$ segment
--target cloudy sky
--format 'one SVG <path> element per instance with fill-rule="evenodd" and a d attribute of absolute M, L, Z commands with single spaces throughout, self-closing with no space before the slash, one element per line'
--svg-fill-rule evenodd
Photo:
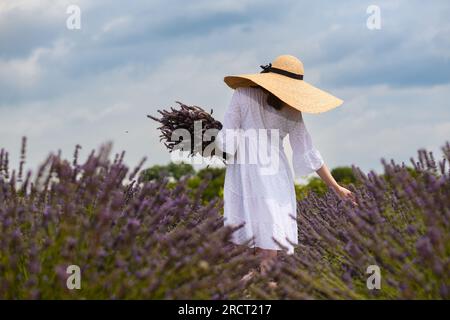
<path fill-rule="evenodd" d="M 321 115 L 304 115 L 305 121 L 315 144 L 330 167 L 355 164 L 365 170 L 380 170 L 380 157 L 406 162 L 419 148 L 427 148 L 438 153 L 445 141 L 450 139 L 450 5 L 447 1 L 434 1 L 426 4 L 422 1 L 257 1 L 253 0 L 143 1 L 81 0 L 0 0 L 0 146 L 10 151 L 13 164 L 18 162 L 21 136 L 28 136 L 28 167 L 35 168 L 50 151 L 62 150 L 64 156 L 71 158 L 75 144 L 81 144 L 83 157 L 103 142 L 112 141 L 116 152 L 126 149 L 126 160 L 132 167 L 144 156 L 148 157 L 147 165 L 169 162 L 169 155 L 158 141 L 156 125 L 146 118 L 146 114 L 154 114 L 157 109 L 174 105 L 175 100 L 214 109 L 217 117 L 221 119 L 233 92 L 221 81 L 226 74 L 259 72 L 259 65 L 266 64 L 279 54 L 291 54 L 300 58 L 305 66 L 305 80 L 336 95 L 345 101 L 342 107 Z M 77 4 L 81 10 L 81 30 L 71 30 L 66 27 L 67 6 Z M 377 5 L 381 11 L 381 30 L 369 30 L 366 25 L 368 5 Z"/>

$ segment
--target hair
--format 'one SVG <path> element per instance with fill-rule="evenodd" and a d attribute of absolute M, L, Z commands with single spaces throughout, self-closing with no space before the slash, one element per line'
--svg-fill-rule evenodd
<path fill-rule="evenodd" d="M 277 97 L 273 94 L 267 90 L 261 87 L 260 87 L 266 94 L 267 92 L 267 104 L 274 108 L 274 109 L 279 110 L 284 106 L 284 102 Z"/>
<path fill-rule="evenodd" d="M 277 97 L 271 93 L 269 92 L 268 96 L 267 97 L 267 103 L 271 106 L 277 110 L 279 110 L 283 107 L 284 103 L 284 102 Z"/>

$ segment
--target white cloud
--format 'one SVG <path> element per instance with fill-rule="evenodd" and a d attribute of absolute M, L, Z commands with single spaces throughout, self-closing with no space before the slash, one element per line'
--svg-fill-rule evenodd
<path fill-rule="evenodd" d="M 450 123 L 450 109 L 447 104 L 450 99 L 450 85 L 444 85 L 424 88 L 392 88 L 385 86 L 376 86 L 344 90 L 342 96 L 353 97 L 345 102 L 343 106 L 333 111 L 318 116 L 306 115 L 305 121 L 314 138 L 315 143 L 324 155 L 331 166 L 356 164 L 365 170 L 374 169 L 381 170 L 380 158 L 384 157 L 388 159 L 392 158 L 401 161 L 409 162 L 409 158 L 416 155 L 416 151 L 420 148 L 427 148 L 439 155 L 441 146 L 450 139 L 450 135 L 448 130 Z"/>
<path fill-rule="evenodd" d="M 110 32 L 116 30 L 114 29 L 119 29 L 124 27 L 128 25 L 131 20 L 132 19 L 128 16 L 124 16 L 122 17 L 114 18 L 113 20 L 109 21 L 105 24 L 104 24 L 102 28 L 102 32 Z"/>
<path fill-rule="evenodd" d="M 38 58 L 38 54 L 33 54 L 29 57 L 24 59 L 11 59 L 6 61 L 0 60 L 0 81 L 0 85 L 6 86 L 6 83 L 14 85 L 19 87 L 26 88 L 35 84 L 38 79 L 41 72 L 41 69 L 39 65 Z"/>

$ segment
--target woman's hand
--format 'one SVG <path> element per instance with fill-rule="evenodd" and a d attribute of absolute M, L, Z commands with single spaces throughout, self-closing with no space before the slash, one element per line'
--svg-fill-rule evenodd
<path fill-rule="evenodd" d="M 321 168 L 319 168 L 316 172 L 325 183 L 328 187 L 332 188 L 338 195 L 340 197 L 345 200 L 351 200 L 354 205 L 357 205 L 354 193 L 338 184 L 331 174 L 328 168 L 324 163 Z"/>
<path fill-rule="evenodd" d="M 338 185 L 334 190 L 340 197 L 347 200 L 347 199 L 352 201 L 352 203 L 356 205 L 356 202 L 354 193 L 342 186 Z"/>

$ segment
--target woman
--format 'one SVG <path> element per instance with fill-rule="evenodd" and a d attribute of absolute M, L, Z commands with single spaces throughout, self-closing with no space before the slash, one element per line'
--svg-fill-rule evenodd
<path fill-rule="evenodd" d="M 276 58 L 273 63 L 263 67 L 262 73 L 225 77 L 226 84 L 235 90 L 225 116 L 223 127 L 216 139 L 219 148 L 228 154 L 224 191 L 224 209 L 225 225 L 244 225 L 232 235 L 234 244 L 246 244 L 257 251 L 261 258 L 260 269 L 265 274 L 271 262 L 277 255 L 277 251 L 284 249 L 291 255 L 294 251 L 294 247 L 298 242 L 298 235 L 296 215 L 297 210 L 293 176 L 282 143 L 283 138 L 288 134 L 293 153 L 293 164 L 295 176 L 304 176 L 316 171 L 324 182 L 342 197 L 352 199 L 352 193 L 337 183 L 330 173 L 320 154 L 314 147 L 310 136 L 303 122 L 302 112 L 315 113 L 328 111 L 342 104 L 341 100 L 303 81 L 303 66 L 300 60 L 290 55 L 284 55 Z"/>

